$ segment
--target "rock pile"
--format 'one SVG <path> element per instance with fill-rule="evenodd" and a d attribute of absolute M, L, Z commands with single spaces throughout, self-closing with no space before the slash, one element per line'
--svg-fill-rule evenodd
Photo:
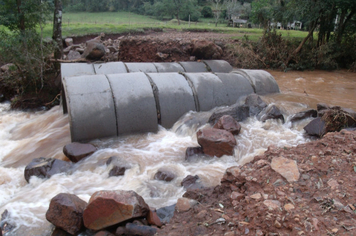
<path fill-rule="evenodd" d="M 57 233 L 64 231 L 62 234 L 68 233 L 71 235 L 76 235 L 87 230 L 96 235 L 134 235 L 151 236 L 155 235 L 157 231 L 157 227 L 161 227 L 162 223 L 155 210 L 150 208 L 145 202 L 143 198 L 133 191 L 115 190 L 117 191 L 101 191 L 95 192 L 87 203 L 75 195 L 65 193 L 61 193 L 52 198 L 49 208 L 46 214 L 46 219 L 54 225 Z"/>

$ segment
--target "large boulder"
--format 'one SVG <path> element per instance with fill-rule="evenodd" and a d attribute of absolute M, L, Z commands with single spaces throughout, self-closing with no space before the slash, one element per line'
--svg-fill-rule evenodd
<path fill-rule="evenodd" d="M 241 130 L 241 126 L 232 116 L 228 115 L 223 115 L 218 121 L 213 127 L 213 128 L 226 130 L 234 135 L 238 135 L 239 134 Z"/>
<path fill-rule="evenodd" d="M 236 145 L 236 140 L 233 135 L 229 132 L 225 130 L 218 129 L 206 127 L 202 129 L 197 132 L 197 136 L 198 142 L 201 146 L 203 150 L 203 151 L 206 155 L 220 157 L 224 155 L 233 155 L 234 153 L 234 149 Z"/>
<path fill-rule="evenodd" d="M 263 109 L 267 107 L 267 104 L 263 101 L 259 95 L 255 94 L 251 94 L 247 96 L 245 100 L 245 106 L 246 104 L 249 108 L 249 115 L 252 116 L 258 115 Z"/>
<path fill-rule="evenodd" d="M 77 162 L 86 157 L 94 153 L 97 149 L 96 147 L 91 144 L 85 144 L 74 142 L 64 146 L 63 151 L 63 152 L 67 158 L 68 157 L 72 162 Z"/>
<path fill-rule="evenodd" d="M 217 108 L 210 117 L 208 121 L 211 125 L 214 125 L 221 117 L 225 115 L 229 115 L 233 117 L 236 121 L 240 122 L 243 121 L 249 117 L 249 107 L 246 105 L 240 105 L 237 103 L 234 104 L 234 105 L 226 107 Z"/>
<path fill-rule="evenodd" d="M 101 43 L 95 40 L 89 40 L 91 41 L 87 41 L 85 50 L 84 51 L 82 55 L 82 58 L 85 58 L 91 60 L 99 60 L 106 54 L 106 50 L 104 45 Z"/>
<path fill-rule="evenodd" d="M 115 190 L 117 191 L 99 191 L 94 193 L 91 197 L 88 205 L 84 212 L 83 216 L 84 220 L 84 225 L 88 228 L 92 230 L 100 230 L 110 226 L 112 226 L 127 220 L 139 217 L 146 217 L 149 212 L 149 206 L 145 202 L 143 198 L 133 191 Z"/>
<path fill-rule="evenodd" d="M 223 52 L 221 48 L 212 42 L 207 40 L 197 40 L 193 42 L 193 43 L 191 55 L 196 57 L 198 59 L 220 59 L 222 56 Z"/>
<path fill-rule="evenodd" d="M 263 122 L 264 122 L 269 119 L 280 119 L 283 123 L 285 122 L 284 117 L 279 108 L 275 105 L 271 105 L 267 107 L 262 111 L 258 114 L 257 119 Z"/>
<path fill-rule="evenodd" d="M 60 193 L 51 199 L 50 203 L 49 208 L 46 213 L 46 219 L 50 222 L 56 226 L 73 235 L 77 235 L 83 228 L 84 224 L 83 223 L 83 212 L 87 205 L 87 203 L 75 195 L 66 193 Z"/>
<path fill-rule="evenodd" d="M 32 176 L 36 176 L 40 178 L 49 178 L 54 175 L 59 173 L 66 172 L 71 168 L 72 164 L 69 162 L 64 161 L 52 158 L 51 158 L 39 157 L 41 158 L 36 158 L 34 159 L 25 167 L 24 176 L 28 183 L 31 177 Z"/>

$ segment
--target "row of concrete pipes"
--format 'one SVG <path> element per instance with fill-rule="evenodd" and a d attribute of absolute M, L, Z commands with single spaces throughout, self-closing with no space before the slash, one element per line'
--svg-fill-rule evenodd
<path fill-rule="evenodd" d="M 207 111 L 219 106 L 233 105 L 241 97 L 254 93 L 261 95 L 280 92 L 279 88 L 275 80 L 268 72 L 261 70 L 234 70 L 228 62 L 220 60 L 209 60 L 198 62 L 158 63 L 130 63 L 116 62 L 96 64 L 62 63 L 61 68 L 63 92 L 63 106 L 64 112 L 68 112 L 69 116 L 71 136 L 72 141 L 84 141 L 133 133 L 154 132 L 158 131 L 158 124 L 169 129 L 183 115 L 190 111 Z"/>

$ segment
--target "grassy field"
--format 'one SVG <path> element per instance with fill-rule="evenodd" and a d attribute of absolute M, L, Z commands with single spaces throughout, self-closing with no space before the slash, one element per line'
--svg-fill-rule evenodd
<path fill-rule="evenodd" d="M 227 27 L 227 23 L 221 22 L 215 27 L 214 19 L 203 19 L 198 22 L 190 22 L 181 21 L 181 25 L 177 25 L 177 20 L 166 21 L 162 21 L 146 16 L 144 16 L 128 12 L 116 12 L 94 13 L 80 12 L 82 13 L 64 13 L 63 16 L 62 33 L 63 37 L 91 34 L 99 34 L 100 32 L 109 33 L 138 32 L 144 29 L 155 28 L 185 30 L 189 29 L 202 30 L 209 30 L 226 34 L 231 34 L 231 38 L 240 39 L 246 37 L 250 40 L 256 41 L 263 35 L 263 29 L 255 28 L 237 28 Z M 307 34 L 307 32 L 289 30 L 291 31 L 279 30 L 283 37 L 292 38 L 304 38 Z M 44 37 L 51 37 L 52 33 L 52 25 L 50 22 L 44 27 L 43 34 Z"/>

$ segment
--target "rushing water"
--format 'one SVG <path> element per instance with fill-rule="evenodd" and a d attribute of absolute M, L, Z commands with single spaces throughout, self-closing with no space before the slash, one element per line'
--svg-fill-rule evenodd
<path fill-rule="evenodd" d="M 356 86 L 355 74 L 344 72 L 293 72 L 289 73 L 269 72 L 274 75 L 282 90 L 282 94 L 269 96 L 264 98 L 268 102 L 277 104 L 287 116 L 286 123 L 270 120 L 263 124 L 252 117 L 241 123 L 242 131 L 236 138 L 238 143 L 234 156 L 224 156 L 220 158 L 205 158 L 185 161 L 185 151 L 187 147 L 198 146 L 195 133 L 199 126 L 200 121 L 209 116 L 209 112 L 199 113 L 191 112 L 187 114 L 169 130 L 162 128 L 156 133 L 150 133 L 92 141 L 99 149 L 95 154 L 75 164 L 71 174 L 58 174 L 46 180 L 32 177 L 29 184 L 24 180 L 24 167 L 35 157 L 54 157 L 60 159 L 65 159 L 62 149 L 65 144 L 70 143 L 70 137 L 68 119 L 67 115 L 63 115 L 61 107 L 54 107 L 49 111 L 32 113 L 9 110 L 9 104 L 5 103 L 0 105 L 0 137 L 1 142 L 0 157 L 0 213 L 7 209 L 11 217 L 11 222 L 18 226 L 25 226 L 34 228 L 46 225 L 45 213 L 48 208 L 50 199 L 57 194 L 63 192 L 72 193 L 87 201 L 94 192 L 100 190 L 114 190 L 118 189 L 133 190 L 142 196 L 149 205 L 156 208 L 172 204 L 185 192 L 179 183 L 188 175 L 199 175 L 205 186 L 213 186 L 218 184 L 226 168 L 248 162 L 256 155 L 263 153 L 269 145 L 286 146 L 294 146 L 307 141 L 303 134 L 303 126 L 307 125 L 308 119 L 296 125 L 292 125 L 287 119 L 291 115 L 308 107 L 314 107 L 318 101 L 356 109 L 354 102 Z M 117 156 L 128 167 L 124 176 L 116 177 L 107 177 L 112 166 L 104 164 L 110 156 Z M 159 169 L 166 169 L 175 173 L 177 177 L 170 183 L 154 180 L 153 177 Z"/>

